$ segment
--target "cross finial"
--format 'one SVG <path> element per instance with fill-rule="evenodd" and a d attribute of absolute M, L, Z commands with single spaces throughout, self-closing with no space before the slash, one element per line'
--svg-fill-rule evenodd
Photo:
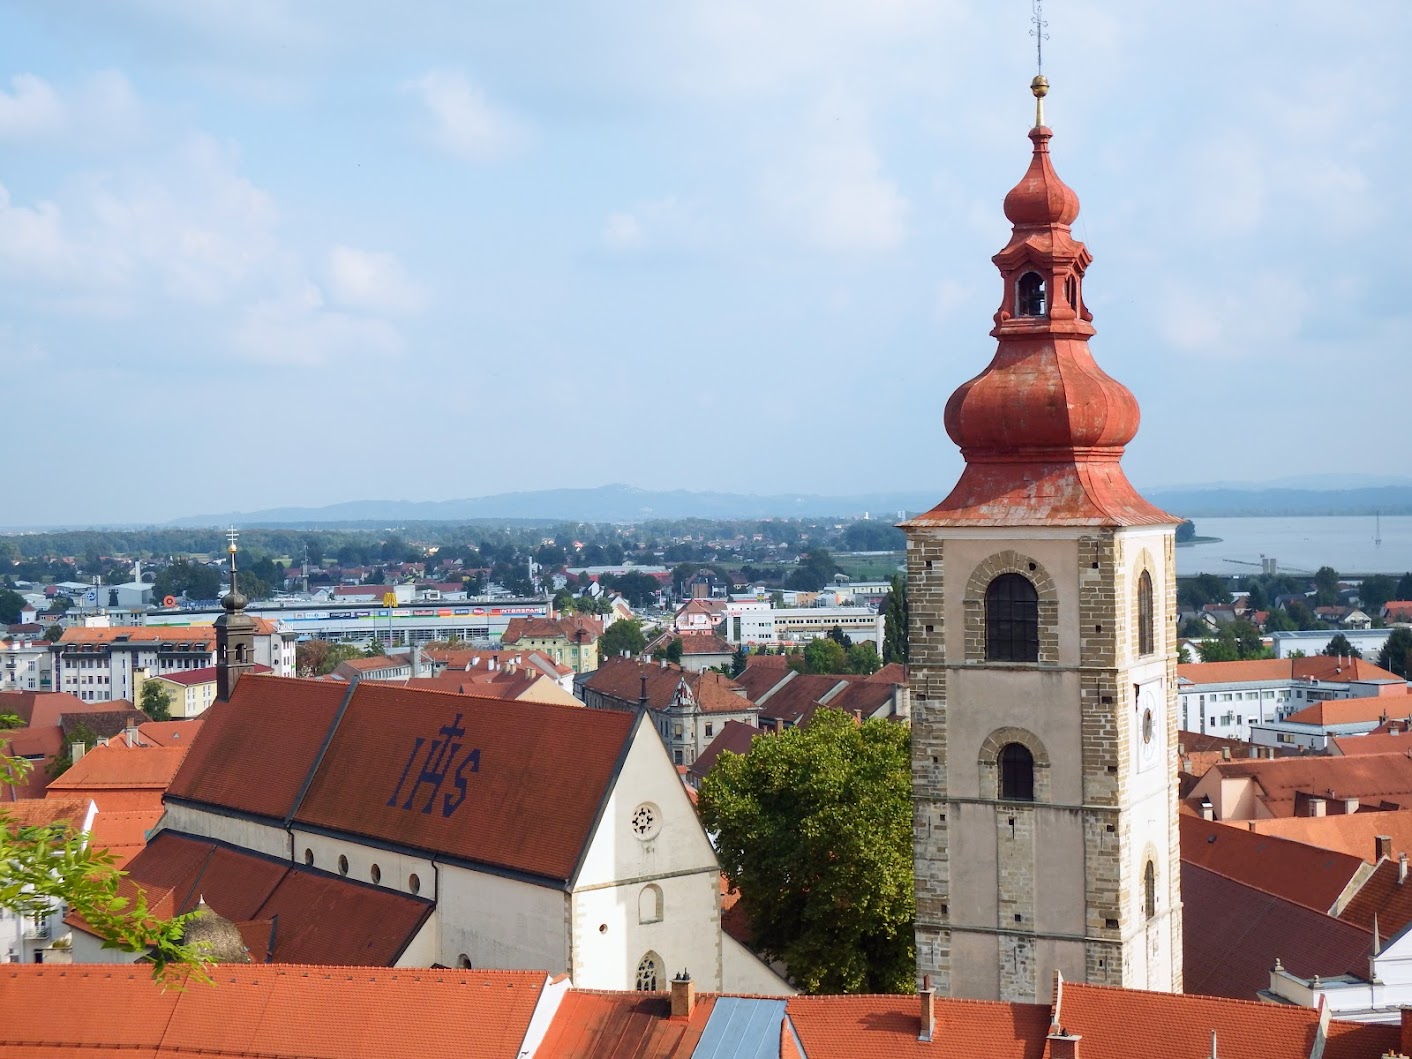
<path fill-rule="evenodd" d="M 233 597 L 236 593 L 236 564 L 237 542 L 239 534 L 236 528 L 232 524 L 226 534 L 228 541 L 228 552 L 230 556 L 230 571 L 231 593 Z"/>
<path fill-rule="evenodd" d="M 1042 74 L 1042 42 L 1050 38 L 1047 30 L 1048 22 L 1043 18 L 1042 7 L 1042 0 L 1032 0 L 1032 19 L 1033 27 L 1028 33 L 1036 39 L 1037 65 L 1037 74 Z"/>

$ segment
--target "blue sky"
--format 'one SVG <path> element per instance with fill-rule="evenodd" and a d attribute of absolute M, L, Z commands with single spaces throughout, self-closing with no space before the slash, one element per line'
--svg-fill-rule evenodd
<path fill-rule="evenodd" d="M 10 0 L 0 25 L 0 329 L 12 452 L 30 466 L 25 490 L 12 490 L 0 523 L 156 521 L 185 514 L 367 498 L 439 499 L 620 481 L 644 487 L 823 493 L 950 489 L 961 463 L 939 420 L 947 395 L 989 361 L 999 280 L 989 260 L 1009 236 L 1000 202 L 1027 166 L 1034 52 L 1028 0 L 603 0 L 595 4 L 220 0 Z M 1050 0 L 1045 58 L 1055 165 L 1084 205 L 1074 230 L 1096 257 L 1087 282 L 1098 362 L 1137 393 L 1144 423 L 1124 462 L 1139 486 L 1327 472 L 1403 473 L 1411 302 L 1402 248 L 1408 154 L 1404 52 L 1412 21 L 1408 3 Z"/>

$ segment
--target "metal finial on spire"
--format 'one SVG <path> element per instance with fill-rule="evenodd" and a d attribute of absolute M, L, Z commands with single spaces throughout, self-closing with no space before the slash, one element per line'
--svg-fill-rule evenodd
<path fill-rule="evenodd" d="M 1032 0 L 1032 18 L 1033 28 L 1028 33 L 1036 39 L 1037 65 L 1037 74 L 1042 75 L 1042 42 L 1050 38 L 1047 30 L 1048 22 L 1043 18 L 1042 9 L 1042 0 Z"/>
<path fill-rule="evenodd" d="M 1048 82 L 1042 72 L 1042 43 L 1049 38 L 1047 23 L 1042 14 L 1042 0 L 1032 0 L 1032 18 L 1033 28 L 1028 32 L 1036 39 L 1037 73 L 1031 83 L 1031 89 L 1036 98 L 1036 128 L 1044 126 L 1043 99 L 1048 90 Z"/>
<path fill-rule="evenodd" d="M 237 529 L 233 525 L 227 530 L 228 550 L 230 557 L 230 579 L 232 596 L 236 593 L 236 563 L 237 543 L 239 534 Z"/>

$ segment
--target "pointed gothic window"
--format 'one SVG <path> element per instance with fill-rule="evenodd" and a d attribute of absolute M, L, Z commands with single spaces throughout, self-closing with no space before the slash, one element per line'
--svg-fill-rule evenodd
<path fill-rule="evenodd" d="M 1046 315 L 1046 294 L 1044 280 L 1038 273 L 1028 272 L 1020 277 L 1017 286 L 1017 315 L 1024 317 L 1041 317 Z"/>
<path fill-rule="evenodd" d="M 1138 582 L 1138 627 L 1139 655 L 1151 654 L 1154 649 L 1154 615 L 1152 579 L 1149 572 L 1145 570 L 1140 574 Z"/>
<path fill-rule="evenodd" d="M 1150 859 L 1146 864 L 1144 871 L 1144 909 L 1146 918 L 1150 920 L 1156 916 L 1156 884 L 1155 865 Z"/>
<path fill-rule="evenodd" d="M 641 960 L 637 971 L 636 988 L 640 991 L 657 991 L 661 965 L 661 958 L 655 952 L 649 952 Z"/>
<path fill-rule="evenodd" d="M 1011 743 L 1004 746 L 998 755 L 999 773 L 999 797 L 1003 800 L 1034 801 L 1034 759 L 1029 749 L 1018 743 Z"/>
<path fill-rule="evenodd" d="M 986 657 L 988 661 L 1038 662 L 1039 653 L 1038 626 L 1038 594 L 1033 584 L 1021 574 L 1007 573 L 996 577 L 987 587 L 985 599 Z"/>

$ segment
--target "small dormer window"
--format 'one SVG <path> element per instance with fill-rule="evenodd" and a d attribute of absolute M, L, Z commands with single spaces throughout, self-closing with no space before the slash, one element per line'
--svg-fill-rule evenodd
<path fill-rule="evenodd" d="M 1038 273 L 1028 272 L 1020 277 L 1017 286 L 1017 315 L 1021 317 L 1041 317 L 1046 315 L 1047 305 L 1044 280 Z"/>

